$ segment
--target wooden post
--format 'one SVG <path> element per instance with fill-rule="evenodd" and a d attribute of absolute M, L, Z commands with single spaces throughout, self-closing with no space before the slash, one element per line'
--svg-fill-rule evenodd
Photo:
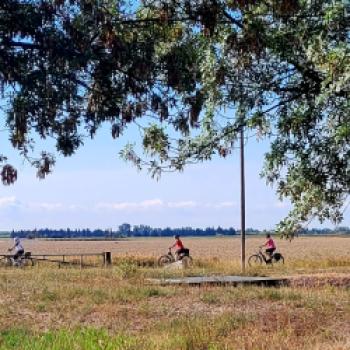
<path fill-rule="evenodd" d="M 245 273 L 245 239 L 246 241 L 245 232 L 245 179 L 244 158 L 244 131 L 243 126 L 242 124 L 240 131 L 240 155 L 241 177 L 241 265 L 242 273 Z"/>
<path fill-rule="evenodd" d="M 109 266 L 113 265 L 112 264 L 112 256 L 111 252 L 105 252 L 104 255 L 104 262 L 106 267 Z"/>

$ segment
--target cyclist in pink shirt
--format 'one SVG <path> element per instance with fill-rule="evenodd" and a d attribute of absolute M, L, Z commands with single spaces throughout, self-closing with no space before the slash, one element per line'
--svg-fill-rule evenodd
<path fill-rule="evenodd" d="M 269 256 L 271 258 L 267 261 L 271 261 L 273 254 L 276 249 L 276 246 L 274 240 L 272 239 L 270 234 L 267 234 L 266 237 L 267 240 L 263 246 L 260 247 L 266 247 L 266 252 Z"/>

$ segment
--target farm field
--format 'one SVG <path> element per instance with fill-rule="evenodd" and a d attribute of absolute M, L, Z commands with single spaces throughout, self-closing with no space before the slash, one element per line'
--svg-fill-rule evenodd
<path fill-rule="evenodd" d="M 165 287 L 150 285 L 147 279 L 153 277 L 209 274 L 213 273 L 240 274 L 239 259 L 239 238 L 185 238 L 184 243 L 191 248 L 196 265 L 190 270 L 167 272 L 157 267 L 139 267 L 137 261 L 154 258 L 166 251 L 172 239 L 161 238 L 112 242 L 81 242 L 24 240 L 25 248 L 35 253 L 67 254 L 112 251 L 115 260 L 113 267 L 85 269 L 73 268 L 59 268 L 52 264 L 20 269 L 12 268 L 0 268 L 0 350 L 20 349 L 27 350 L 96 350 L 100 349 L 115 350 L 213 350 L 260 349 L 341 350 L 350 349 L 350 237 L 305 237 L 289 242 L 277 240 L 278 246 L 286 257 L 286 264 L 282 267 L 263 267 L 257 271 L 248 269 L 247 274 L 269 275 L 280 274 L 293 276 L 289 285 L 280 287 L 239 286 Z M 248 237 L 248 255 L 260 244 L 264 237 Z M 0 254 L 5 251 L 11 241 L 0 241 Z"/>
<path fill-rule="evenodd" d="M 65 241 L 43 240 L 38 239 L 32 240 L 22 240 L 26 251 L 30 251 L 34 254 L 63 254 L 100 253 L 105 251 L 109 251 L 118 256 L 142 256 L 157 257 L 167 252 L 167 248 L 174 242 L 170 236 L 169 238 L 143 238 L 109 241 Z M 342 236 L 337 236 L 333 237 L 302 237 L 294 239 L 290 242 L 276 238 L 277 247 L 288 260 L 299 259 L 315 259 L 350 258 L 350 237 Z M 202 258 L 213 258 L 227 260 L 237 260 L 240 256 L 240 237 L 190 238 L 184 237 L 183 241 L 186 247 L 190 248 L 191 254 L 195 259 Z M 263 236 L 256 237 L 248 236 L 246 243 L 247 252 L 247 256 L 257 251 L 258 246 L 262 244 L 265 240 Z M 12 244 L 12 240 L 0 240 L 0 254 L 5 254 L 8 247 Z"/>

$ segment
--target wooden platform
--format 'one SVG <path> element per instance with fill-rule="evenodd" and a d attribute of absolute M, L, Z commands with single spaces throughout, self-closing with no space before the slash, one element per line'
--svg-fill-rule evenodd
<path fill-rule="evenodd" d="M 288 282 L 288 278 L 272 277 L 260 277 L 238 276 L 203 276 L 199 277 L 189 277 L 169 279 L 150 279 L 148 280 L 150 283 L 164 286 L 169 285 L 195 286 L 216 285 L 253 285 L 276 286 L 284 285 Z"/>

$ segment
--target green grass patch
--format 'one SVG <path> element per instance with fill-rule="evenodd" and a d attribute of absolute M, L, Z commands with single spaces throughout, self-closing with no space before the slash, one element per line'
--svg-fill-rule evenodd
<path fill-rule="evenodd" d="M 36 333 L 23 329 L 13 329 L 6 331 L 0 332 L 0 350 L 7 350 L 17 349 L 26 350 L 110 350 L 129 350 L 146 349 L 169 350 L 224 349 L 220 344 L 221 340 L 227 338 L 233 330 L 241 328 L 250 320 L 246 315 L 240 314 L 225 314 L 214 318 L 204 319 L 200 316 L 194 317 L 183 317 L 164 323 L 160 323 L 147 335 L 135 335 L 116 333 L 118 334 L 109 333 L 106 329 L 80 328 L 72 330 L 67 329 L 53 330 L 42 333 Z"/>
<path fill-rule="evenodd" d="M 14 329 L 0 333 L 0 349 L 3 350 L 17 349 L 26 350 L 77 350 L 127 350 L 136 349 L 138 343 L 135 337 L 121 334 L 115 335 L 109 335 L 107 331 L 102 329 L 82 328 L 84 329 L 51 331 L 40 334 L 35 334 L 25 330 L 18 329 Z"/>

